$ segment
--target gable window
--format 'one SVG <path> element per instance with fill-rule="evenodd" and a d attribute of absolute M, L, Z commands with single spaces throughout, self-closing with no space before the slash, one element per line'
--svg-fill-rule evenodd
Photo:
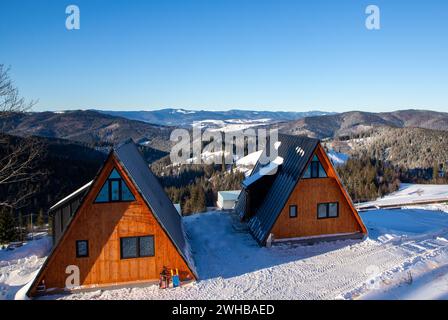
<path fill-rule="evenodd" d="M 114 168 L 108 178 L 99 192 L 96 198 L 95 203 L 115 202 L 134 201 L 135 199 L 134 195 L 131 192 L 129 188 L 116 169 Z"/>
<path fill-rule="evenodd" d="M 327 178 L 327 174 L 320 161 L 317 155 L 314 155 L 312 160 L 310 164 L 307 168 L 303 176 L 303 178 L 307 179 L 314 178 Z"/>
<path fill-rule="evenodd" d="M 336 203 L 324 203 L 318 204 L 317 215 L 318 219 L 333 218 L 335 218 L 339 216 L 339 203 L 335 202 Z"/>
<path fill-rule="evenodd" d="M 292 218 L 296 218 L 297 216 L 297 205 L 290 205 L 289 208 L 289 217 Z"/>
<path fill-rule="evenodd" d="M 154 256 L 155 252 L 154 243 L 154 236 L 150 235 L 151 236 L 133 237 L 126 237 L 120 238 L 120 255 L 121 259 L 137 258 L 142 257 L 150 257 Z"/>
<path fill-rule="evenodd" d="M 77 258 L 88 257 L 89 255 L 89 249 L 88 240 L 77 240 L 76 243 L 76 256 Z"/>

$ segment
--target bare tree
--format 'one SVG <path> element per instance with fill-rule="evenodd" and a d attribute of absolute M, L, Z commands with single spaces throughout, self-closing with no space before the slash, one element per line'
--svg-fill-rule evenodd
<path fill-rule="evenodd" d="M 24 113 L 30 110 L 36 101 L 27 102 L 20 95 L 18 90 L 9 76 L 9 69 L 0 63 L 0 207 L 4 206 L 15 208 L 23 204 L 25 199 L 32 195 L 34 191 L 29 188 L 21 188 L 25 183 L 34 179 L 43 173 L 36 170 L 36 164 L 42 152 L 42 146 L 34 137 L 24 137 L 20 139 L 7 135 L 4 129 L 6 123 L 18 114 Z M 18 194 L 9 195 L 7 191 L 9 186 L 15 184 L 20 187 L 14 189 L 19 190 Z"/>

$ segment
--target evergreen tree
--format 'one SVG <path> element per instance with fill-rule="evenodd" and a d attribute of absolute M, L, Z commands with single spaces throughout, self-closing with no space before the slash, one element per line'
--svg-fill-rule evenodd
<path fill-rule="evenodd" d="M 0 243 L 7 243 L 18 240 L 17 228 L 13 213 L 11 209 L 3 207 L 4 208 L 0 208 Z"/>
<path fill-rule="evenodd" d="M 39 227 L 43 227 L 45 224 L 44 214 L 44 210 L 41 208 L 39 211 L 38 217 L 37 218 L 36 225 Z"/>

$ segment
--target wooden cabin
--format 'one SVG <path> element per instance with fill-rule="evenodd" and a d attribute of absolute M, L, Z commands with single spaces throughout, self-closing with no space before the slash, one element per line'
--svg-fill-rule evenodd
<path fill-rule="evenodd" d="M 151 282 L 158 281 L 165 266 L 168 270 L 179 270 L 180 280 L 193 280 L 197 278 L 180 216 L 133 142 L 129 141 L 112 150 L 96 177 L 93 181 L 54 206 L 52 210 L 56 229 L 55 244 L 50 254 L 27 292 L 30 297 L 42 294 L 88 288 Z M 67 285 L 68 276 L 73 275 L 73 267 L 79 270 L 79 285 L 75 288 Z"/>
<path fill-rule="evenodd" d="M 278 157 L 265 165 L 258 162 L 250 176 L 243 181 L 242 185 L 243 189 L 238 199 L 236 210 L 242 219 L 247 221 L 250 231 L 260 245 L 264 245 L 284 241 L 300 241 L 311 242 L 322 240 L 349 238 L 362 238 L 368 233 L 350 197 L 319 140 L 301 136 L 279 135 L 278 150 Z"/>

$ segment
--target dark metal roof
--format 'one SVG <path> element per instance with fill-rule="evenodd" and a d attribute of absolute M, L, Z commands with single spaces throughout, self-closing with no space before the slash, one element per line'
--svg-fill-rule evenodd
<path fill-rule="evenodd" d="M 271 185 L 267 186 L 268 190 L 264 199 L 261 204 L 247 223 L 253 235 L 258 242 L 263 246 L 271 230 L 281 211 L 288 199 L 295 186 L 302 176 L 305 169 L 320 142 L 319 140 L 302 136 L 295 136 L 279 134 L 278 139 L 281 143 L 278 149 L 278 156 L 283 158 L 283 162 L 279 167 Z M 245 192 L 241 192 L 236 209 L 241 215 L 244 210 L 246 200 L 246 196 Z M 261 165 L 256 165 L 255 170 L 260 170 Z M 251 175 L 255 175 L 254 171 Z"/>
<path fill-rule="evenodd" d="M 135 186 L 138 190 L 151 209 L 155 217 L 158 221 L 189 266 L 191 270 L 195 273 L 193 262 L 190 253 L 188 243 L 186 242 L 185 235 L 182 225 L 181 217 L 168 197 L 159 181 L 154 175 L 135 144 L 131 140 L 114 149 L 114 153 L 127 172 L 130 179 L 134 182 Z"/>

